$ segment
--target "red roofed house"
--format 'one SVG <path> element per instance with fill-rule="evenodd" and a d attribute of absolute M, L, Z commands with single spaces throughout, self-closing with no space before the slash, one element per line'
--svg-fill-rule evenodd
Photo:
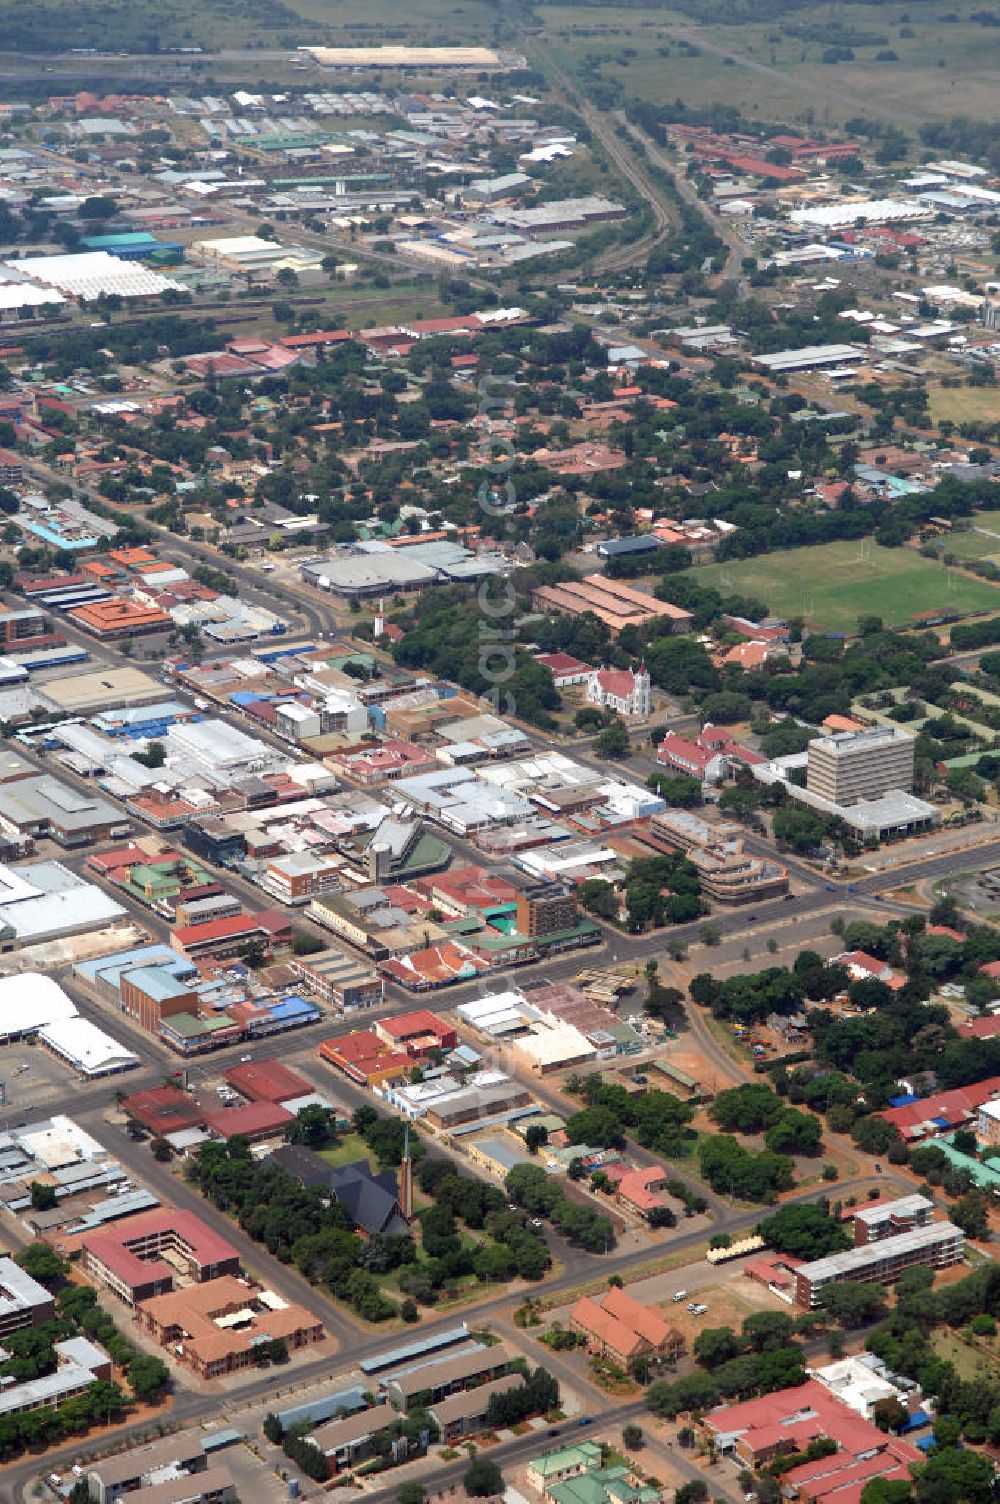
<path fill-rule="evenodd" d="M 570 1325 L 586 1336 L 589 1351 L 603 1355 L 608 1354 L 625 1365 L 638 1356 L 660 1359 L 674 1357 L 683 1350 L 683 1337 L 654 1310 L 644 1307 L 622 1288 L 612 1287 L 599 1301 L 586 1296 L 577 1301 L 571 1310 Z"/>
<path fill-rule="evenodd" d="M 994 980 L 1000 981 L 1000 961 L 994 961 L 982 965 L 979 969 L 979 974 L 984 975 Z"/>
<path fill-rule="evenodd" d="M 787 650 L 783 643 L 766 640 L 751 640 L 738 643 L 716 655 L 714 660 L 718 666 L 735 666 L 747 673 L 763 669 L 770 660 L 776 656 L 787 656 Z"/>
<path fill-rule="evenodd" d="M 881 1111 L 878 1116 L 895 1125 L 906 1141 L 916 1141 L 972 1124 L 977 1118 L 981 1105 L 1000 1096 L 1000 1077 L 993 1077 L 985 1081 L 935 1094 L 915 1102 Z"/>
<path fill-rule="evenodd" d="M 357 1030 L 343 1036 L 328 1039 L 319 1046 L 319 1056 L 359 1084 L 373 1086 L 407 1077 L 412 1066 L 411 1057 L 404 1051 L 391 1049 L 373 1030 Z"/>
<path fill-rule="evenodd" d="M 657 749 L 657 762 L 691 776 L 700 777 L 703 783 L 710 783 L 729 775 L 739 766 L 751 767 L 764 763 L 767 759 L 745 747 L 733 737 L 729 729 L 706 724 L 696 741 L 669 731 Z"/>
<path fill-rule="evenodd" d="M 896 992 L 906 985 L 905 978 L 896 975 L 891 966 L 880 959 L 860 950 L 855 950 L 838 954 L 832 958 L 832 964 L 839 964 L 846 968 L 852 980 L 857 981 L 871 979 L 882 981 Z"/>
<path fill-rule="evenodd" d="M 123 1219 L 117 1225 L 86 1233 L 81 1241 L 86 1271 L 112 1291 L 129 1306 L 173 1288 L 174 1268 L 163 1255 L 169 1254 L 174 1265 L 182 1263 L 193 1281 L 201 1282 L 241 1271 L 239 1257 L 235 1249 L 192 1213 L 168 1206 Z"/>
<path fill-rule="evenodd" d="M 757 1283 L 765 1285 L 770 1291 L 790 1304 L 794 1303 L 796 1287 L 795 1270 L 805 1261 L 786 1254 L 781 1254 L 756 1260 L 744 1266 L 743 1275 Z"/>
<path fill-rule="evenodd" d="M 623 1205 L 647 1218 L 652 1212 L 665 1206 L 662 1196 L 656 1193 L 665 1190 L 669 1176 L 663 1167 L 654 1165 L 627 1170 L 618 1179 L 616 1187 L 616 1198 Z"/>
<path fill-rule="evenodd" d="M 588 682 L 586 698 L 588 702 L 627 716 L 647 716 L 651 710 L 651 679 L 643 664 L 638 671 L 603 668 L 594 672 Z"/>
<path fill-rule="evenodd" d="M 585 664 L 568 654 L 559 652 L 555 653 L 536 655 L 535 660 L 548 669 L 552 676 L 555 687 L 559 689 L 589 682 L 595 671 L 592 666 Z"/>
<path fill-rule="evenodd" d="M 993 1038 L 1000 1034 L 1000 1015 L 987 1015 L 958 1025 L 958 1031 L 960 1035 L 966 1038 L 986 1039 Z"/>
<path fill-rule="evenodd" d="M 374 1026 L 375 1033 L 389 1046 L 405 1050 L 407 1054 L 416 1059 L 427 1055 L 436 1050 L 454 1049 L 457 1043 L 457 1035 L 454 1029 L 444 1024 L 438 1016 L 426 1009 L 419 1009 L 378 1021 Z"/>
<path fill-rule="evenodd" d="M 724 776 L 726 765 L 724 757 L 719 751 L 700 746 L 697 742 L 669 731 L 657 748 L 656 759 L 659 765 L 669 767 L 682 774 L 699 778 L 704 782 L 714 782 Z"/>
<path fill-rule="evenodd" d="M 837 1452 L 816 1462 L 807 1463 L 782 1476 L 782 1484 L 800 1498 L 815 1499 L 834 1493 L 838 1504 L 858 1504 L 861 1495 L 839 1486 L 853 1482 L 855 1470 L 864 1462 L 864 1481 L 876 1476 L 907 1477 L 906 1465 L 921 1460 L 921 1454 L 907 1443 L 878 1430 L 872 1423 L 857 1414 L 814 1378 L 804 1384 L 730 1406 L 709 1410 L 702 1422 L 702 1430 L 718 1451 L 735 1455 L 746 1467 L 759 1467 L 776 1458 L 802 1451 L 813 1440 L 824 1436 L 837 1443 Z M 818 1491 L 811 1484 L 822 1476 L 829 1484 Z"/>

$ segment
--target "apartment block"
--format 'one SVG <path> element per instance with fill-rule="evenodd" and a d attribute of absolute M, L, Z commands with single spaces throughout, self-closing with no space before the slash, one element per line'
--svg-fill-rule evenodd
<path fill-rule="evenodd" d="M 934 1204 L 927 1198 L 919 1193 L 887 1202 L 861 1206 L 853 1210 L 852 1216 L 855 1246 L 867 1246 L 929 1224 L 933 1219 Z"/>
<path fill-rule="evenodd" d="M 577 898 L 574 890 L 565 884 L 553 882 L 533 885 L 518 893 L 516 904 L 516 926 L 519 933 L 532 937 L 548 935 L 572 929 L 577 920 Z"/>
<path fill-rule="evenodd" d="M 843 1281 L 889 1284 L 893 1282 L 907 1269 L 916 1265 L 943 1268 L 961 1262 L 963 1257 L 965 1236 L 962 1230 L 951 1222 L 945 1221 L 915 1227 L 910 1231 L 876 1240 L 804 1265 L 796 1270 L 796 1303 L 805 1309 L 814 1309 L 820 1305 L 824 1289 L 831 1284 Z"/>

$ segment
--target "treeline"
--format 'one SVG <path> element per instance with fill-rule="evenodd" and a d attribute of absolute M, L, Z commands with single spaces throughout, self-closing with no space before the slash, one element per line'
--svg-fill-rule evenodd
<path fill-rule="evenodd" d="M 700 1368 L 673 1381 L 663 1380 L 651 1385 L 646 1394 L 647 1406 L 655 1413 L 672 1420 L 684 1412 L 702 1413 L 723 1401 L 749 1398 L 804 1384 L 807 1378 L 803 1348 L 792 1340 L 798 1326 L 793 1318 L 781 1312 L 761 1312 L 744 1318 L 739 1336 L 729 1326 L 703 1330 L 695 1340 L 693 1352 Z"/>
<path fill-rule="evenodd" d="M 514 1167 L 506 1177 L 504 1186 L 512 1203 L 534 1215 L 547 1218 L 558 1231 L 570 1241 L 593 1253 L 607 1252 L 615 1247 L 614 1227 L 610 1218 L 569 1198 L 559 1185 L 553 1183 L 544 1170 L 537 1166 L 525 1164 Z"/>
<path fill-rule="evenodd" d="M 791 1158 L 767 1149 L 758 1153 L 749 1150 L 730 1135 L 721 1134 L 698 1141 L 698 1156 L 701 1173 L 715 1192 L 742 1200 L 763 1204 L 772 1204 L 780 1191 L 790 1188 L 793 1183 L 794 1164 Z"/>
<path fill-rule="evenodd" d="M 714 1017 L 747 1024 L 761 1022 L 771 1013 L 785 1015 L 798 1012 L 806 999 L 817 1002 L 829 1000 L 847 987 L 850 978 L 844 967 L 825 963 L 813 952 L 803 952 L 791 969 L 775 966 L 758 972 L 721 979 L 706 973 L 695 975 L 688 990 L 693 1001 L 710 1009 Z"/>
<path fill-rule="evenodd" d="M 639 1095 L 630 1094 L 624 1087 L 603 1081 L 597 1073 L 582 1079 L 571 1077 L 566 1088 L 583 1097 L 588 1105 L 569 1119 L 566 1126 L 570 1141 L 597 1147 L 623 1147 L 627 1138 L 668 1158 L 677 1158 L 689 1154 L 697 1136 L 689 1127 L 695 1109 L 669 1092 L 653 1089 Z"/>
<path fill-rule="evenodd" d="M 724 1131 L 748 1134 L 763 1133 L 766 1147 L 774 1153 L 816 1155 L 822 1147 L 822 1125 L 817 1117 L 786 1105 L 770 1086 L 759 1083 L 749 1083 L 719 1092 L 710 1108 L 710 1114 Z"/>

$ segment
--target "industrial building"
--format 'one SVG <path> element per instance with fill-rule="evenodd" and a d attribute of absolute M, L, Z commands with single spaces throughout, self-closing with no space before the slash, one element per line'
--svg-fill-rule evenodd
<path fill-rule="evenodd" d="M 184 291 L 180 284 L 134 262 L 124 260 L 102 249 L 59 255 L 26 257 L 16 261 L 3 263 L 4 267 L 30 279 L 44 287 L 49 287 L 82 303 L 92 301 L 103 295 L 115 295 L 123 298 L 156 297 L 169 290 Z"/>
<path fill-rule="evenodd" d="M 85 882 L 61 863 L 54 861 L 41 861 L 12 867 L 0 865 L 0 950 L 11 950 L 20 945 L 31 945 L 104 927 L 125 916 L 125 909 L 95 885 Z"/>
<path fill-rule="evenodd" d="M 43 774 L 36 777 L 25 778 L 0 786 L 0 828 L 7 826 L 35 839 L 49 838 L 65 848 L 79 847 L 129 834 L 130 825 L 115 806 L 93 794 L 81 791 L 50 775 Z"/>
<path fill-rule="evenodd" d="M 685 632 L 691 629 L 693 617 L 690 612 L 630 586 L 620 580 L 612 580 L 596 573 L 582 579 L 537 588 L 534 593 L 534 604 L 537 609 L 550 613 L 578 616 L 590 613 L 602 621 L 616 634 L 626 626 L 642 627 L 654 621 L 671 621 L 673 632 Z"/>
<path fill-rule="evenodd" d="M 303 579 L 311 585 L 346 599 L 359 599 L 390 596 L 398 592 L 418 591 L 439 584 L 476 584 L 489 576 L 506 574 L 510 566 L 500 553 L 475 553 L 459 544 L 448 541 L 423 542 L 417 542 L 393 550 L 385 545 L 372 544 L 300 566 Z"/>

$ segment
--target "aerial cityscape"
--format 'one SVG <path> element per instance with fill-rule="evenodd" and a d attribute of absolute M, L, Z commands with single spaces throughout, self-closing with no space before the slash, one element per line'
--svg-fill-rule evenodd
<path fill-rule="evenodd" d="M 1000 13 L 941 0 L 418 0 L 409 8 L 344 0 L 173 0 L 161 7 L 0 6 L 0 1504 L 997 1504 L 1000 1466 Z"/>

